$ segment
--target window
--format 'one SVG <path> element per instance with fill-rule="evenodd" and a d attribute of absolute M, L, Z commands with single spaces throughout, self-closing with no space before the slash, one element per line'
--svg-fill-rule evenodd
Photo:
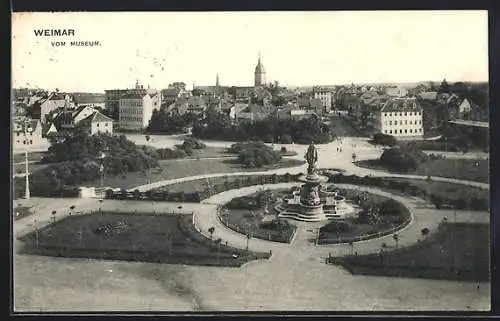
<path fill-rule="evenodd" d="M 26 140 L 23 140 L 23 144 L 26 144 Z"/>
<path fill-rule="evenodd" d="M 18 141 L 17 139 L 17 143 L 20 143 L 19 139 Z"/>
<path fill-rule="evenodd" d="M 32 140 L 30 140 L 30 144 L 33 144 Z"/>
<path fill-rule="evenodd" d="M 399 124 L 402 125 L 402 121 L 401 119 Z"/>
<path fill-rule="evenodd" d="M 109 126 L 108 125 L 108 123 L 105 123 L 105 127 Z"/>
<path fill-rule="evenodd" d="M 405 125 L 407 125 L 407 120 L 405 120 Z"/>
<path fill-rule="evenodd" d="M 392 121 L 389 121 L 389 124 L 392 125 Z"/>
<path fill-rule="evenodd" d="M 405 112 L 404 115 L 407 116 L 407 112 Z"/>
<path fill-rule="evenodd" d="M 387 113 L 384 113 L 384 116 L 387 116 Z"/>
<path fill-rule="evenodd" d="M 404 130 L 405 134 L 407 134 L 407 129 Z"/>
<path fill-rule="evenodd" d="M 410 131 L 411 134 L 413 132 L 411 128 Z"/>
<path fill-rule="evenodd" d="M 419 124 L 422 124 L 422 122 L 423 121 L 419 120 Z"/>
<path fill-rule="evenodd" d="M 400 134 L 402 134 L 402 129 L 400 129 Z"/>
<path fill-rule="evenodd" d="M 419 132 L 422 132 L 422 129 L 420 127 Z"/>
<path fill-rule="evenodd" d="M 390 130 L 390 134 L 392 134 L 392 130 Z"/>
<path fill-rule="evenodd" d="M 17 132 L 17 136 L 20 136 L 20 132 Z"/>

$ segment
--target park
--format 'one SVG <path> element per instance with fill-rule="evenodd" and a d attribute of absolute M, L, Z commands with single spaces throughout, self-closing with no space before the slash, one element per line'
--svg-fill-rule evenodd
<path fill-rule="evenodd" d="M 153 165 L 142 171 L 131 171 L 106 176 L 103 184 L 98 176 L 82 183 L 90 187 L 106 186 L 102 198 L 40 197 L 19 201 L 19 214 L 14 223 L 16 304 L 21 310 L 108 309 L 117 304 L 125 310 L 270 310 L 283 308 L 290 310 L 368 310 L 376 303 L 378 309 L 391 310 L 419 309 L 430 310 L 442 308 L 431 303 L 436 297 L 447 301 L 450 310 L 485 309 L 489 308 L 489 250 L 486 245 L 489 229 L 489 192 L 487 182 L 474 172 L 465 176 L 439 175 L 440 169 L 425 173 L 422 165 L 408 172 L 389 172 L 366 161 L 380 158 L 384 151 L 355 134 L 339 119 L 334 119 L 337 139 L 325 144 L 235 144 L 231 142 L 203 140 L 204 148 L 182 148 L 186 154 L 160 159 L 157 164 L 145 156 L 144 162 Z M 186 137 L 153 135 L 148 140 L 142 135 L 129 134 L 126 139 L 144 147 L 137 155 L 155 155 L 146 148 L 180 150 Z M 67 294 L 62 303 L 29 294 L 27 284 L 34 286 L 33 291 L 48 291 L 47 297 L 61 292 Z M 76 300 L 82 291 L 98 293 L 96 297 L 84 296 Z M 443 255 L 425 259 L 427 253 L 444 253 Z M 471 195 L 467 202 L 457 203 L 465 195 Z M 348 211 L 339 212 L 342 201 Z M 456 297 L 456 292 L 467 293 L 465 297 Z M 263 150 L 264 157 L 258 156 L 256 150 Z M 100 278 L 100 283 L 89 282 L 93 278 Z M 120 146 L 132 146 L 124 140 Z M 135 166 L 130 158 L 126 166 Z"/>

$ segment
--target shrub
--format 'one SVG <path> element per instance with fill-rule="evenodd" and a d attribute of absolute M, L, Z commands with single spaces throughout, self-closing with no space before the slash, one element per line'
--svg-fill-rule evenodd
<path fill-rule="evenodd" d="M 384 151 L 379 160 L 379 163 L 384 166 L 391 170 L 395 170 L 405 172 L 411 171 L 416 169 L 420 164 L 428 159 L 428 156 L 420 150 L 413 146 L 409 145 L 405 147 L 395 147 Z"/>
<path fill-rule="evenodd" d="M 285 134 L 280 137 L 280 143 L 285 144 L 292 144 L 293 142 L 293 141 L 292 137 L 288 134 Z"/>
<path fill-rule="evenodd" d="M 396 145 L 397 143 L 397 141 L 394 136 L 381 133 L 375 133 L 373 137 L 373 142 L 378 145 L 384 145 L 389 146 L 391 147 Z"/>
<path fill-rule="evenodd" d="M 320 232 L 325 233 L 339 233 L 347 231 L 350 229 L 350 225 L 348 223 L 344 222 L 334 221 L 332 221 L 320 228 Z"/>
<path fill-rule="evenodd" d="M 282 146 L 280 150 L 281 152 L 282 153 L 286 153 L 287 152 L 287 148 L 283 146 L 283 148 Z"/>

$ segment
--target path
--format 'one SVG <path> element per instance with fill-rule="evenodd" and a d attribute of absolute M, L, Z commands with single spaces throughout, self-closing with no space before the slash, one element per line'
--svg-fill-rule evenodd
<path fill-rule="evenodd" d="M 37 257 L 15 253 L 14 258 L 14 302 L 18 309 L 40 311 L 153 310 L 302 310 L 366 311 L 371 310 L 486 310 L 490 308 L 490 289 L 488 284 L 481 284 L 480 291 L 472 283 L 420 279 L 375 277 L 352 275 L 338 267 L 322 264 L 327 254 L 342 255 L 351 250 L 344 245 L 315 246 L 308 241 L 315 236 L 315 226 L 300 223 L 292 244 L 275 243 L 252 238 L 249 243 L 250 250 L 273 251 L 271 260 L 251 263 L 239 269 L 73 259 Z M 246 238 L 224 226 L 216 216 L 216 204 L 256 190 L 262 186 L 251 186 L 218 194 L 198 204 L 133 201 L 104 201 L 103 208 L 154 210 L 171 211 L 181 206 L 186 213 L 195 211 L 196 223 L 204 235 L 209 227 L 215 226 L 217 235 L 232 245 L 242 248 L 246 247 Z M 352 164 L 351 154 L 354 150 L 359 156 L 373 158 L 374 148 L 365 139 L 345 138 L 342 145 L 343 153 L 336 152 L 339 141 L 319 146 L 319 166 L 326 168 L 346 168 L 348 174 L 381 176 L 388 177 L 387 173 L 363 169 Z M 420 199 L 391 195 L 413 210 L 414 222 L 399 233 L 401 246 L 407 246 L 420 236 L 420 228 L 427 227 L 432 231 L 445 215 L 449 220 L 454 216 L 452 211 L 431 209 Z M 76 205 L 75 211 L 85 211 L 98 208 L 101 204 L 95 199 L 33 199 L 20 201 L 23 206 L 37 205 L 37 216 L 42 223 L 50 221 L 51 211 L 56 209 L 58 219 L 69 212 L 69 206 Z M 216 176 L 298 173 L 307 170 L 304 166 L 262 172 L 209 174 L 164 181 L 138 187 L 143 190 L 183 181 Z M 392 244 L 392 236 L 359 242 L 355 244 L 357 253 L 369 253 L 379 249 L 382 242 Z M 22 234 L 33 228 L 33 215 L 14 221 L 14 235 Z M 457 213 L 457 220 L 489 221 L 489 213 L 462 211 Z M 297 158 L 302 159 L 307 146 L 283 145 L 298 153 Z M 432 179 L 471 185 L 478 183 L 432 177 Z M 374 188 L 356 187 L 375 193 L 386 193 Z M 213 142 L 217 146 L 228 146 L 229 142 Z M 427 177 L 400 175 L 407 178 L 422 179 Z M 488 184 L 479 183 L 480 187 L 489 188 Z M 157 136 L 152 136 L 152 141 L 157 141 Z M 349 185 L 339 184 L 342 189 Z"/>

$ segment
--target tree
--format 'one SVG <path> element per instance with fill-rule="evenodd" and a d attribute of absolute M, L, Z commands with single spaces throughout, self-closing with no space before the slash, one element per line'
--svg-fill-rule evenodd
<path fill-rule="evenodd" d="M 399 237 L 396 233 L 395 235 L 394 233 L 393 238 L 396 243 L 396 248 L 398 248 L 399 238 Z"/>
<path fill-rule="evenodd" d="M 146 135 L 145 138 L 147 142 L 149 142 L 151 137 L 149 136 L 151 135 Z"/>
<path fill-rule="evenodd" d="M 440 85 L 438 92 L 443 93 L 449 93 L 450 91 L 450 87 L 446 80 L 447 79 L 443 79 L 443 80 Z"/>
<path fill-rule="evenodd" d="M 52 219 L 54 223 L 56 220 L 56 212 L 54 209 L 51 214 L 52 214 Z"/>
<path fill-rule="evenodd" d="M 210 234 L 211 240 L 213 237 L 213 233 L 215 232 L 215 228 L 214 227 L 210 227 L 208 230 L 208 231 Z"/>
<path fill-rule="evenodd" d="M 428 235 L 430 231 L 428 228 L 423 228 L 421 231 L 422 236 L 424 236 L 424 237 Z"/>
<path fill-rule="evenodd" d="M 187 85 L 183 82 L 174 82 L 168 85 L 169 88 L 174 88 L 180 90 L 185 90 L 186 86 Z"/>
<path fill-rule="evenodd" d="M 356 155 L 354 152 L 352 155 L 352 160 L 354 163 L 356 159 Z"/>
<path fill-rule="evenodd" d="M 389 146 L 391 147 L 396 145 L 397 143 L 397 141 L 394 136 L 381 133 L 377 133 L 373 135 L 373 143 L 377 144 L 378 145 L 384 145 Z"/>
<path fill-rule="evenodd" d="M 72 214 L 72 212 L 75 208 L 75 205 L 71 205 L 70 208 L 69 216 L 73 215 Z"/>

